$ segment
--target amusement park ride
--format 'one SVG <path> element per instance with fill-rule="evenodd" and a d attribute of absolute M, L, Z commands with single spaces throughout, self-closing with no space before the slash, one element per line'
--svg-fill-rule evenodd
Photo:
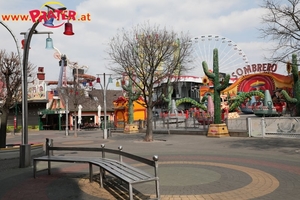
<path fill-rule="evenodd" d="M 96 80 L 96 77 L 91 75 L 85 74 L 83 69 L 89 67 L 82 65 L 84 66 L 79 66 L 77 62 L 72 62 L 66 58 L 66 56 L 60 53 L 60 51 L 56 48 L 54 46 L 55 51 L 54 56 L 54 58 L 60 60 L 59 65 L 60 63 L 60 68 L 59 77 L 57 81 L 47 81 L 47 85 L 57 85 L 57 87 L 61 87 L 62 86 L 66 87 L 69 84 L 74 84 L 74 82 L 72 80 L 71 82 L 67 80 L 67 66 L 71 69 L 73 69 L 73 74 L 75 78 L 76 76 L 76 82 L 78 82 L 80 80 L 88 80 L 92 82 Z"/>
<path fill-rule="evenodd" d="M 284 75 L 276 73 L 278 68 L 277 64 L 267 63 L 249 64 L 247 57 L 238 46 L 226 38 L 214 35 L 196 37 L 192 40 L 195 51 L 195 61 L 197 65 L 201 65 L 203 61 L 207 61 L 208 66 L 213 66 L 212 51 L 215 47 L 219 49 L 220 83 L 224 80 L 223 74 L 229 74 L 230 76 L 231 84 L 221 92 L 220 98 L 221 116 L 223 123 L 226 118 L 237 118 L 241 112 L 248 114 L 254 114 L 261 117 L 281 116 L 288 111 L 288 104 L 280 91 L 285 91 L 288 96 L 293 97 L 293 88 L 294 84 L 293 76 L 290 69 L 287 68 L 288 75 Z M 214 84 L 203 75 L 202 81 L 202 85 L 199 89 L 201 102 L 197 102 L 188 98 L 178 99 L 176 102 L 177 107 L 180 103 L 188 102 L 194 105 L 192 111 L 200 123 L 211 123 L 213 116 L 209 111 L 207 97 L 208 94 L 213 94 Z"/>
<path fill-rule="evenodd" d="M 218 71 L 218 82 L 221 86 L 226 77 L 224 75 L 229 74 L 231 78 L 228 87 L 220 91 L 220 100 L 218 104 L 210 103 L 217 97 L 213 95 L 215 84 L 203 74 L 201 86 L 198 88 L 200 96 L 200 103 L 188 97 L 180 99 L 172 100 L 172 105 L 166 113 L 159 113 L 160 117 L 167 119 L 168 123 L 174 123 L 174 119 L 177 121 L 182 121 L 189 117 L 188 112 L 178 112 L 177 107 L 183 103 L 189 103 L 193 105 L 190 111 L 200 124 L 211 124 L 213 121 L 213 106 L 220 106 L 221 110 L 221 123 L 227 119 L 238 118 L 240 113 L 253 114 L 260 117 L 282 116 L 288 109 L 288 104 L 280 91 L 284 90 L 289 96 L 293 96 L 294 77 L 287 68 L 288 75 L 283 75 L 276 72 L 278 68 L 276 64 L 267 63 L 253 64 L 250 65 L 243 51 L 235 44 L 230 40 L 223 37 L 208 35 L 194 38 L 193 45 L 196 51 L 195 58 L 195 62 L 199 64 L 203 61 L 207 61 L 208 66 L 214 66 L 211 55 L 213 50 L 213 45 L 219 47 L 220 73 Z M 69 84 L 66 77 L 66 66 L 73 67 L 73 74 L 75 69 L 76 77 L 82 80 L 88 80 L 92 82 L 96 80 L 96 77 L 82 73 L 78 73 L 79 68 L 77 63 L 68 62 L 68 64 L 60 63 L 60 73 L 58 81 L 48 81 L 47 84 L 52 85 L 65 86 Z M 118 99 L 114 101 L 115 108 L 114 119 L 116 127 L 123 127 L 128 118 L 128 99 L 120 96 Z M 133 119 L 135 120 L 140 119 L 144 120 L 147 118 L 145 108 L 136 106 L 141 104 L 134 102 L 135 107 Z M 61 59 L 61 55 L 58 50 L 54 55 L 55 58 Z M 212 70 L 207 73 L 214 74 Z M 141 98 L 135 101 L 143 101 Z M 205 54 L 204 50 L 208 51 Z"/>

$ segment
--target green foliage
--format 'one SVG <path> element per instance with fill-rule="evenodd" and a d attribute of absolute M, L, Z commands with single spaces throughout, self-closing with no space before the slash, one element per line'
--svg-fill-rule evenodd
<path fill-rule="evenodd" d="M 30 125 L 29 128 L 33 129 L 37 129 L 39 127 L 36 125 Z"/>
<path fill-rule="evenodd" d="M 289 94 L 284 90 L 281 91 L 281 93 L 284 97 L 288 103 L 296 104 L 296 109 L 294 110 L 295 114 L 295 116 L 300 116 L 300 82 L 298 68 L 297 60 L 297 56 L 298 55 L 294 54 L 292 56 L 292 69 L 291 71 L 294 83 L 293 86 L 293 91 L 294 97 L 289 96 Z"/>
<path fill-rule="evenodd" d="M 123 91 L 124 89 L 127 93 L 128 95 L 128 111 L 129 109 L 128 116 L 129 114 L 128 119 L 128 123 L 131 124 L 133 123 L 134 119 L 133 113 L 134 109 L 133 106 L 133 102 L 139 98 L 141 94 L 141 91 L 139 91 L 135 93 L 133 90 L 133 84 L 131 78 L 130 76 L 128 85 L 122 85 Z"/>
<path fill-rule="evenodd" d="M 14 126 L 7 126 L 7 132 L 13 132 L 14 130 Z M 18 126 L 16 130 L 16 132 L 21 132 L 22 126 Z"/>
<path fill-rule="evenodd" d="M 168 109 L 170 112 L 171 108 L 171 102 L 172 98 L 173 88 L 170 84 L 168 80 L 167 86 L 168 84 L 168 97 L 169 98 L 165 97 L 164 93 L 162 96 L 163 100 L 168 103 Z"/>
<path fill-rule="evenodd" d="M 281 93 L 283 95 L 287 102 L 292 103 L 297 103 L 298 100 L 295 98 L 290 97 L 288 93 L 284 90 L 282 90 Z"/>
<path fill-rule="evenodd" d="M 201 109 L 205 111 L 207 110 L 207 107 L 202 103 L 200 103 L 191 98 L 187 97 L 183 98 L 182 98 L 178 100 L 176 100 L 176 104 L 177 108 L 180 104 L 187 102 L 188 103 L 190 103 L 196 106 L 196 107 Z"/>
<path fill-rule="evenodd" d="M 233 99 L 229 99 L 229 112 L 235 111 L 245 100 L 252 97 L 253 96 L 259 96 L 260 98 L 264 98 L 264 94 L 262 92 L 258 91 L 252 91 L 248 92 L 239 92 L 237 96 Z"/>

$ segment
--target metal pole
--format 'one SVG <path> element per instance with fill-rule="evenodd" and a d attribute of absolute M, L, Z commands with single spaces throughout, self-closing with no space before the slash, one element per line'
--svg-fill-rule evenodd
<path fill-rule="evenodd" d="M 77 137 L 77 119 L 76 121 L 77 111 L 76 113 L 77 109 L 77 96 L 76 98 L 77 93 L 78 81 L 79 80 L 78 77 L 78 66 L 76 66 L 76 78 L 75 91 L 75 95 L 74 93 L 75 97 L 75 105 L 76 105 L 75 109 L 75 113 L 74 128 L 74 136 Z"/>
<path fill-rule="evenodd" d="M 104 79 L 104 88 L 103 95 L 104 93 L 103 97 L 104 95 L 104 127 L 103 138 L 106 139 L 107 139 L 107 123 L 106 118 L 107 114 L 106 101 L 106 89 L 107 91 L 106 82 L 106 75 L 107 74 L 103 73 Z"/>
<path fill-rule="evenodd" d="M 31 147 L 28 143 L 28 105 L 27 101 L 28 95 L 28 91 L 27 74 L 29 51 L 31 39 L 35 30 L 35 29 L 39 23 L 40 22 L 37 22 L 33 24 L 32 28 L 28 30 L 25 34 L 25 42 L 23 54 L 22 71 L 22 143 L 20 146 L 20 168 L 24 168 L 30 166 L 31 162 Z"/>
<path fill-rule="evenodd" d="M 22 143 L 20 146 L 20 167 L 22 168 L 30 166 L 31 162 L 31 147 L 28 143 L 28 104 L 27 100 L 28 96 L 28 86 L 27 77 L 28 65 L 29 51 L 31 39 L 34 33 L 35 34 L 52 34 L 52 32 L 38 32 L 35 30 L 39 23 L 39 21 L 37 21 L 27 32 L 23 32 L 20 34 L 24 34 L 25 38 L 25 43 L 23 52 L 22 73 Z"/>
<path fill-rule="evenodd" d="M 65 135 L 68 136 L 69 135 L 68 120 L 68 111 L 69 113 L 68 109 L 69 111 L 68 106 L 68 96 L 66 95 L 67 96 L 66 99 L 66 108 L 65 112 L 66 116 L 66 122 Z"/>
<path fill-rule="evenodd" d="M 261 125 L 262 137 L 265 138 L 265 120 L 263 116 L 261 119 Z"/>
<path fill-rule="evenodd" d="M 66 59 L 66 55 L 62 55 L 59 51 L 59 50 L 55 48 L 57 52 L 61 55 L 61 67 L 60 71 L 61 69 L 58 85 L 58 87 L 62 87 L 63 83 L 62 85 L 62 77 L 63 69 L 65 65 Z M 65 128 L 65 135 L 67 136 L 69 135 L 68 120 L 68 94 L 65 94 L 66 99 L 65 100 L 65 113 L 66 117 L 65 121 L 66 119 Z"/>

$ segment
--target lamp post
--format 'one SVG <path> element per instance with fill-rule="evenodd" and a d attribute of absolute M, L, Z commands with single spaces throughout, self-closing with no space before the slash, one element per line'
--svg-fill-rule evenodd
<path fill-rule="evenodd" d="M 28 143 L 28 103 L 27 99 L 28 85 L 27 81 L 28 61 L 30 44 L 33 34 L 52 34 L 52 32 L 37 32 L 35 29 L 39 23 L 37 21 L 36 24 L 35 22 L 30 30 L 29 28 L 27 32 L 21 32 L 21 34 L 25 36 L 25 42 L 23 54 L 22 71 L 22 142 L 20 146 L 20 167 L 23 168 L 29 166 L 30 166 L 30 157 L 31 159 L 30 150 L 31 146 Z"/>
<path fill-rule="evenodd" d="M 35 34 L 48 34 L 48 39 L 47 37 L 46 44 L 47 44 L 46 48 L 50 46 L 53 39 L 49 38 L 49 34 L 52 34 L 52 32 L 40 32 L 36 31 L 36 28 L 39 24 L 39 20 L 37 20 L 30 29 L 29 28 L 27 32 L 20 32 L 22 33 L 20 34 L 25 36 L 24 48 L 23 52 L 22 73 L 22 142 L 20 146 L 20 167 L 22 168 L 30 166 L 31 162 L 31 154 L 30 156 L 31 147 L 28 143 L 28 106 L 27 97 L 28 99 L 27 92 L 28 94 L 27 72 L 29 52 L 31 39 L 34 33 Z M 65 23 L 65 30 L 64 34 L 67 35 L 72 35 L 74 34 L 72 30 L 72 25 L 68 22 L 69 23 Z M 56 10 L 54 9 L 47 5 L 47 7 L 51 9 L 52 10 Z M 67 8 L 62 8 L 63 11 Z"/>
<path fill-rule="evenodd" d="M 102 90 L 103 94 L 104 113 L 104 124 L 103 135 L 103 139 L 107 139 L 107 118 L 106 120 L 107 114 L 106 99 L 106 95 L 107 89 L 109 84 L 113 82 L 112 79 L 111 75 L 113 74 L 108 74 L 104 73 L 102 74 L 97 74 L 98 78 L 97 76 L 96 82 L 99 83 L 100 86 Z M 101 83 L 100 77 L 98 76 L 103 75 L 103 86 Z M 110 75 L 108 82 L 106 84 L 106 75 Z"/>

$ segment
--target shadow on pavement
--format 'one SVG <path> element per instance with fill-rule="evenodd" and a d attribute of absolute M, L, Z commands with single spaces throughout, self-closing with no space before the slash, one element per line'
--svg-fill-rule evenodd
<path fill-rule="evenodd" d="M 278 150 L 282 152 L 290 153 L 292 152 L 296 153 L 300 152 L 300 141 L 299 139 L 289 138 L 244 138 L 246 139 L 232 140 L 228 141 L 224 140 L 219 142 L 228 145 L 229 148 L 235 149 L 244 148 L 242 149 L 247 148 L 255 150 Z"/>

